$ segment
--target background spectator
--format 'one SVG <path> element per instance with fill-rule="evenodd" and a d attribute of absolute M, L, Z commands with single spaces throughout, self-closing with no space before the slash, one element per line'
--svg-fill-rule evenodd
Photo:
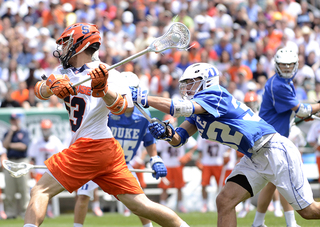
<path fill-rule="evenodd" d="M 7 153 L 2 157 L 5 161 L 7 159 L 16 163 L 23 162 L 29 162 L 27 154 L 27 150 L 29 143 L 29 132 L 23 129 L 22 128 L 21 115 L 16 113 L 12 113 L 10 119 L 10 129 L 6 132 L 2 141 L 3 147 L 7 149 Z M 29 175 L 25 175 L 19 178 L 13 178 L 8 171 L 4 171 L 5 177 L 5 181 L 6 189 L 5 208 L 8 219 L 15 219 L 20 214 L 23 218 L 30 198 L 30 194 L 28 185 Z M 20 202 L 18 207 L 15 195 L 18 191 L 21 195 Z"/>

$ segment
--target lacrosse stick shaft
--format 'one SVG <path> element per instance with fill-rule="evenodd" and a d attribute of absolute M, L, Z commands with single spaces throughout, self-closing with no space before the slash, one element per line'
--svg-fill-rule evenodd
<path fill-rule="evenodd" d="M 119 66 L 124 64 L 137 58 L 145 54 L 151 50 L 151 48 L 149 47 L 147 48 L 146 49 L 139 52 L 123 60 L 111 66 L 107 69 L 109 71 Z M 72 85 L 72 87 L 75 87 L 92 79 L 90 78 L 92 77 L 88 77 L 88 78 L 82 81 L 80 81 Z"/>
<path fill-rule="evenodd" d="M 295 125 L 297 125 L 308 119 L 311 119 L 309 118 L 316 120 L 320 120 L 320 117 L 313 115 L 311 115 L 311 116 L 303 118 L 296 122 Z"/>
<path fill-rule="evenodd" d="M 155 171 L 151 169 L 130 169 L 128 170 L 132 172 L 145 173 L 155 173 Z M 47 166 L 43 165 L 29 165 L 32 167 L 29 169 L 47 169 Z"/>
<path fill-rule="evenodd" d="M 156 122 L 160 123 L 163 127 L 166 127 L 164 123 L 158 119 L 154 118 L 151 118 L 138 103 L 134 103 L 134 104 L 138 109 L 150 123 Z"/>

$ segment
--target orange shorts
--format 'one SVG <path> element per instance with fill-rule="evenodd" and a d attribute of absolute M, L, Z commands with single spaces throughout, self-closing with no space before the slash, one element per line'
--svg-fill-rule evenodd
<path fill-rule="evenodd" d="M 43 175 L 43 174 L 38 173 L 35 175 L 35 179 L 37 183 L 41 178 Z"/>
<path fill-rule="evenodd" d="M 67 191 L 72 192 L 78 189 L 90 180 L 91 180 L 98 184 L 102 190 L 112 195 L 116 196 L 120 194 L 144 194 L 136 179 L 129 170 L 124 159 L 124 153 L 120 145 L 116 139 L 112 138 L 95 140 L 87 138 L 80 138 L 68 148 L 59 153 L 55 154 L 45 161 L 45 163 L 51 173 Z"/>
<path fill-rule="evenodd" d="M 174 188 L 181 189 L 185 184 L 184 180 L 183 179 L 183 166 L 179 166 L 181 167 L 171 167 L 173 168 L 167 167 L 167 175 L 166 177 L 170 183 L 169 185 L 166 185 L 163 181 L 162 179 L 158 186 L 158 187 L 163 189 Z"/>
<path fill-rule="evenodd" d="M 218 185 L 220 179 L 221 173 L 223 166 L 208 166 L 204 165 L 203 167 L 202 174 L 202 179 L 201 184 L 202 186 L 206 186 L 210 184 L 210 180 L 211 176 L 214 176 L 217 183 Z"/>
<path fill-rule="evenodd" d="M 224 179 L 223 184 L 224 186 L 225 184 L 225 182 L 228 176 L 231 174 L 232 170 L 228 169 L 230 170 L 226 170 Z"/>

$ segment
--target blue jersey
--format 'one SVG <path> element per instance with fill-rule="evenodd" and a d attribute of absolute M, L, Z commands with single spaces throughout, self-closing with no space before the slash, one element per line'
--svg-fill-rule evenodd
<path fill-rule="evenodd" d="M 276 74 L 268 80 L 265 86 L 261 107 L 259 112 L 259 116 L 267 122 L 272 125 L 273 125 L 277 132 L 286 137 L 290 136 L 289 135 L 290 129 L 290 122 L 295 113 L 291 109 L 299 104 L 299 100 L 296 98 L 296 94 L 294 86 L 292 80 L 283 78 L 282 78 Z"/>
<path fill-rule="evenodd" d="M 124 151 L 126 162 L 127 164 L 135 156 L 139 147 L 141 142 L 143 141 L 143 145 L 146 147 L 157 142 L 155 139 L 150 133 L 148 129 L 148 121 L 135 106 L 134 110 L 131 116 L 127 117 L 125 114 L 119 115 L 114 115 L 110 113 L 109 116 L 108 124 L 113 134 L 114 138 L 118 140 Z M 150 117 L 150 111 L 146 110 L 146 111 Z"/>
<path fill-rule="evenodd" d="M 262 136 L 276 133 L 274 128 L 263 120 L 248 107 L 234 98 L 227 90 L 217 84 L 197 93 L 192 100 L 202 106 L 207 112 L 203 114 L 194 114 L 185 119 L 196 126 L 202 138 L 219 142 L 235 149 L 249 157 L 252 157 L 252 150 L 256 150 L 260 148 L 261 144 L 255 144 Z"/>

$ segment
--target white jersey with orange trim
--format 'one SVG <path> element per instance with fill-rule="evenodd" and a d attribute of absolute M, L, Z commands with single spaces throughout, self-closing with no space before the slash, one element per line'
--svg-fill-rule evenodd
<path fill-rule="evenodd" d="M 81 137 L 95 139 L 112 138 L 113 136 L 111 130 L 107 125 L 108 121 L 108 115 L 110 111 L 107 108 L 105 103 L 101 97 L 93 97 L 91 94 L 91 80 L 90 80 L 76 87 L 78 94 L 74 96 L 70 96 L 64 99 L 65 104 L 69 114 L 70 123 L 72 134 L 71 144 Z M 103 64 L 109 67 L 108 65 L 98 61 L 93 61 L 95 62 L 88 63 L 77 69 L 72 67 L 64 70 L 60 65 L 52 74 L 66 74 L 73 84 L 84 80 L 89 77 L 88 73 L 93 69 L 99 67 L 99 64 Z M 120 78 L 121 73 L 114 69 L 109 71 L 108 84 L 109 89 L 122 95 L 126 95 L 128 102 L 128 107 L 133 107 L 133 104 L 129 87 L 124 85 Z"/>
<path fill-rule="evenodd" d="M 201 162 L 203 165 L 212 166 L 219 166 L 223 165 L 223 156 L 225 152 L 229 149 L 229 147 L 220 143 L 217 142 L 204 139 L 199 135 L 197 139 L 198 149 L 198 150 L 202 152 L 202 157 Z"/>
<path fill-rule="evenodd" d="M 49 141 L 45 141 L 43 137 L 36 139 L 32 141 L 28 148 L 28 156 L 35 159 L 35 165 L 44 165 L 44 161 L 51 157 L 52 155 L 61 151 L 65 148 L 65 147 L 58 137 L 54 135 L 51 135 L 48 140 Z M 36 172 L 42 174 L 47 170 L 44 169 L 36 169 Z"/>
<path fill-rule="evenodd" d="M 189 137 L 187 143 L 182 146 L 178 148 L 173 147 L 166 141 L 162 140 L 158 140 L 157 143 L 157 151 L 160 152 L 160 155 L 164 162 L 166 167 L 178 167 L 181 165 L 179 159 L 183 156 L 185 155 L 185 151 L 190 149 L 197 145 L 197 144 L 196 140 L 192 137 Z"/>

